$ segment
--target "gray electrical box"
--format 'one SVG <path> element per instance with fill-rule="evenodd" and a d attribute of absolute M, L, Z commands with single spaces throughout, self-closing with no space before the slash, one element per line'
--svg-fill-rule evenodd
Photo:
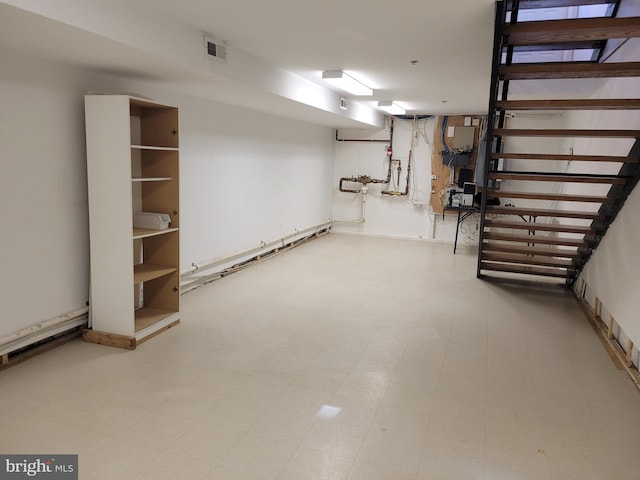
<path fill-rule="evenodd" d="M 455 127 L 454 138 L 454 149 L 467 150 L 472 150 L 474 143 L 474 134 L 475 130 L 472 126 L 470 127 Z"/>

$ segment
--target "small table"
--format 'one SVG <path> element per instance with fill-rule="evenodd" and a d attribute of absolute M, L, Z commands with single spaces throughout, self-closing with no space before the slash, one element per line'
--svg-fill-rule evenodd
<path fill-rule="evenodd" d="M 443 209 L 443 222 L 444 220 L 446 211 L 457 211 L 457 221 L 455 238 L 454 243 L 454 248 L 453 253 L 455 254 L 456 252 L 458 236 L 460 224 L 466 220 L 470 216 L 476 213 L 480 213 L 480 208 L 473 206 L 445 206 Z"/>

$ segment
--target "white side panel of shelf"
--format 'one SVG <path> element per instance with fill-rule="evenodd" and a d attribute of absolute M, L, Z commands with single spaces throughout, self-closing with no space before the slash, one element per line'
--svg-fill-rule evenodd
<path fill-rule="evenodd" d="M 129 336 L 134 336 L 134 300 L 133 289 L 132 207 L 130 115 L 129 96 L 113 96 L 87 95 L 85 99 L 86 131 L 90 220 L 91 277 L 91 317 L 93 330 Z"/>

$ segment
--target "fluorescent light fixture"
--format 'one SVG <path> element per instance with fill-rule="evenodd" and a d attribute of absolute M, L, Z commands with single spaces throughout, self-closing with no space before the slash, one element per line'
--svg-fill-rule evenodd
<path fill-rule="evenodd" d="M 392 101 L 378 101 L 378 107 L 388 113 L 392 115 L 402 115 L 406 113 L 406 110 L 402 108 Z"/>
<path fill-rule="evenodd" d="M 357 96 L 369 96 L 373 95 L 373 90 L 347 74 L 340 70 L 329 70 L 323 72 L 322 77 L 323 79 L 340 89 Z"/>

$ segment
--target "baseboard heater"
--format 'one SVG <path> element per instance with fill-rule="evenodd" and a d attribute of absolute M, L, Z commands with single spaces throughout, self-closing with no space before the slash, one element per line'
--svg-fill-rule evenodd
<path fill-rule="evenodd" d="M 0 365 L 8 363 L 10 354 L 52 337 L 56 336 L 85 324 L 88 322 L 88 308 L 86 307 L 51 319 L 47 320 L 0 338 Z"/>

